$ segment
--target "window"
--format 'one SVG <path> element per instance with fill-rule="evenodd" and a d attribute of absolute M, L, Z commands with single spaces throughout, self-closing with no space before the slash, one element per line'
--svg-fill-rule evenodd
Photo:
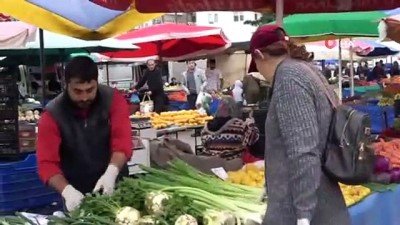
<path fill-rule="evenodd" d="M 209 13 L 208 16 L 208 20 L 209 24 L 213 24 L 218 23 L 218 14 L 214 13 L 216 14 Z"/>
<path fill-rule="evenodd" d="M 240 13 L 239 15 L 239 19 L 240 21 L 244 21 L 244 17 L 243 13 Z"/>
<path fill-rule="evenodd" d="M 239 17 L 238 13 L 234 12 L 234 22 L 238 22 L 239 21 Z"/>
<path fill-rule="evenodd" d="M 234 22 L 244 21 L 244 14 L 242 13 L 234 12 L 233 19 L 234 17 Z"/>
<path fill-rule="evenodd" d="M 153 22 L 153 25 L 160 24 L 162 23 L 161 19 L 155 19 L 151 22 Z"/>

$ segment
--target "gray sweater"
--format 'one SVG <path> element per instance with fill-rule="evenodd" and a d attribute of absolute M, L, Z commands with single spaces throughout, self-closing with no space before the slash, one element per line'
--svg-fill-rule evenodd
<path fill-rule="evenodd" d="M 321 169 L 321 158 L 326 142 L 332 112 L 332 108 L 325 94 L 323 85 L 328 84 L 321 74 L 313 73 L 302 62 L 291 59 L 285 59 L 277 70 L 272 98 L 266 121 L 266 147 L 265 152 L 267 193 L 268 197 L 268 208 L 263 225 L 296 225 L 297 219 L 306 218 L 310 220 L 312 225 L 351 225 L 350 217 L 341 192 L 338 183 L 330 181 L 323 173 Z M 332 99 L 338 99 L 331 89 Z"/>

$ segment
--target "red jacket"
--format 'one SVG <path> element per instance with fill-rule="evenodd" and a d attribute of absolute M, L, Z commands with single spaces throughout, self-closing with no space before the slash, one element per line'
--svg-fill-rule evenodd
<path fill-rule="evenodd" d="M 50 178 L 58 174 L 62 174 L 60 167 L 60 158 L 59 151 L 61 140 L 60 132 L 57 124 L 50 114 L 48 112 L 44 112 L 41 117 L 38 127 L 37 151 L 38 171 L 40 177 L 46 184 Z M 124 152 L 128 160 L 132 157 L 132 138 L 131 125 L 129 115 L 128 105 L 125 99 L 119 92 L 115 90 L 110 111 L 111 137 L 111 151 L 116 152 Z"/>

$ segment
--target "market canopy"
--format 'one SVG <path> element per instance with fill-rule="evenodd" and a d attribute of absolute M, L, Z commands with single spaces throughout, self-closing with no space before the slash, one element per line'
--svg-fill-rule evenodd
<path fill-rule="evenodd" d="M 134 4 L 134 0 L 120 0 L 116 1 L 102 0 L 0 0 L 0 12 L 13 17 L 17 19 L 34 25 L 43 29 L 73 37 L 88 40 L 98 40 L 112 37 L 130 30 L 137 26 L 162 15 L 163 14 L 142 14 L 137 11 Z"/>
<path fill-rule="evenodd" d="M 392 48 L 377 42 L 376 40 L 370 39 L 359 39 L 353 40 L 345 39 L 341 41 L 342 51 L 342 60 L 350 60 L 350 50 L 357 55 L 353 55 L 353 60 L 357 60 L 363 57 L 373 57 L 393 55 L 398 53 L 400 49 Z M 308 51 L 313 52 L 315 60 L 325 60 L 334 59 L 338 58 L 339 44 L 339 40 L 325 40 L 327 41 L 310 42 L 305 45 Z"/>
<path fill-rule="evenodd" d="M 11 48 L 19 48 L 25 46 L 27 42 L 32 41 L 35 39 L 36 32 L 37 28 L 33 26 L 22 22 L 17 21 L 14 21 L 10 22 L 0 22 L 0 49 Z M 0 13 L 0 17 L 1 19 L 1 15 Z"/>
<path fill-rule="evenodd" d="M 378 37 L 379 35 L 377 28 L 376 28 L 379 21 L 384 17 L 399 12 L 396 10 L 390 10 L 388 11 L 353 12 L 337 13 L 325 13 L 303 14 L 298 14 L 285 17 L 283 21 L 283 26 L 290 37 L 296 41 L 301 42 L 308 42 L 332 39 L 359 37 Z"/>
<path fill-rule="evenodd" d="M 387 17 L 382 19 L 382 20 L 379 25 L 379 27 L 380 39 L 383 40 L 387 38 L 396 42 L 400 43 L 400 8 L 399 8 L 395 10 L 395 13 L 393 13 Z"/>
<path fill-rule="evenodd" d="M 209 11 L 255 11 L 270 12 L 274 11 L 278 0 L 196 0 L 136 0 L 135 2 L 137 10 L 144 13 L 165 13 L 186 12 Z M 284 0 L 284 12 L 288 14 L 299 13 L 335 12 L 355 11 L 387 10 L 400 7 L 400 1 L 375 1 L 355 0 Z"/>
<path fill-rule="evenodd" d="M 126 41 L 136 45 L 140 47 L 140 50 L 134 51 L 121 51 L 106 53 L 103 54 L 108 57 L 113 61 L 125 62 L 140 61 L 145 61 L 148 59 L 155 59 L 157 58 L 164 61 L 176 61 L 183 60 L 195 57 L 220 53 L 231 46 L 231 42 L 226 37 L 221 28 L 205 26 L 200 26 L 169 23 L 157 25 L 148 27 L 129 32 L 118 37 L 115 39 Z"/>
<path fill-rule="evenodd" d="M 48 31 L 44 31 L 44 50 L 46 55 L 69 55 L 74 53 L 89 52 L 106 52 L 120 50 L 135 50 L 139 48 L 129 42 L 113 39 L 108 39 L 100 41 L 86 41 L 58 34 Z M 0 49 L 0 56 L 31 55 L 39 56 L 40 45 L 39 36 L 39 32 L 36 32 L 36 37 L 32 42 L 27 42 L 25 46 L 17 48 Z"/>

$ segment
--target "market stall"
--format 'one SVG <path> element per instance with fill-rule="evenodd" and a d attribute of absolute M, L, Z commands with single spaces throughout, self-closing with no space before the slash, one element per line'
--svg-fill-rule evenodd
<path fill-rule="evenodd" d="M 211 168 L 210 173 L 205 174 L 181 161 L 171 161 L 167 169 L 158 169 L 142 166 L 146 174 L 136 179 L 129 178 L 120 183 L 112 196 L 91 195 L 86 198 L 79 209 L 65 217 L 51 216 L 46 218 L 54 224 L 73 224 L 77 221 L 99 224 L 113 224 L 113 220 L 118 224 L 154 224 L 163 220 L 166 224 L 224 224 L 236 224 L 240 221 L 246 224 L 260 224 L 265 211 L 266 204 L 259 201 L 262 192 L 264 171 L 262 162 L 247 165 L 240 171 L 226 173 L 222 168 Z M 368 185 L 362 186 L 349 186 L 341 185 L 354 225 L 374 225 L 379 224 L 396 225 L 400 217 L 400 208 L 397 202 L 400 196 L 400 186 Z M 14 224 L 23 224 L 27 217 L 18 213 L 16 217 L 0 218 L 0 222 L 8 220 Z M 236 184 L 236 179 L 241 179 L 240 184 Z"/>

